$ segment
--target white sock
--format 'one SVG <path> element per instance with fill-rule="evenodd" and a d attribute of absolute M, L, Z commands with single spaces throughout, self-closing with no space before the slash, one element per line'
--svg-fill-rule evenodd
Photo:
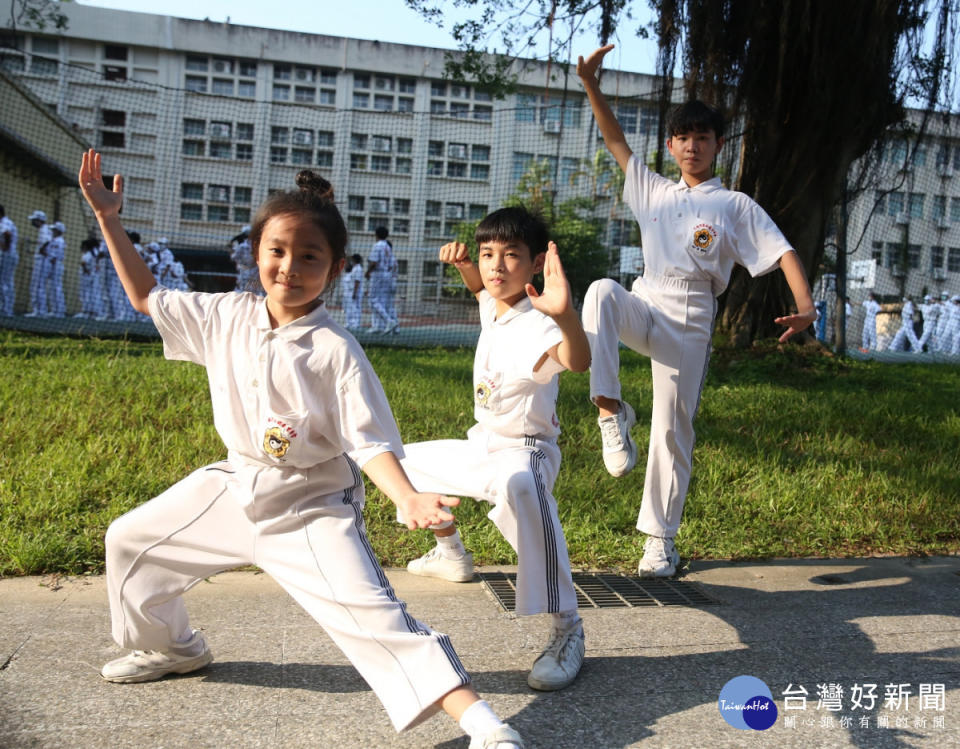
<path fill-rule="evenodd" d="M 459 723 L 462 730 L 472 738 L 482 738 L 498 728 L 503 723 L 485 700 L 478 700 L 468 707 L 461 716 Z"/>
<path fill-rule="evenodd" d="M 436 540 L 442 556 L 447 559 L 454 560 L 458 560 L 464 557 L 466 550 L 463 544 L 458 530 L 451 535 L 447 536 L 436 536 Z"/>
<path fill-rule="evenodd" d="M 578 614 L 577 610 L 570 610 L 566 611 L 558 612 L 552 614 L 553 624 L 557 629 L 565 630 L 571 627 L 576 623 L 580 622 L 581 618 Z"/>

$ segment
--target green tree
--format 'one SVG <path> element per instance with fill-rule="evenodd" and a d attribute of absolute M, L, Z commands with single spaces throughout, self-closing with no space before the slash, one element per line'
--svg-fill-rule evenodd
<path fill-rule="evenodd" d="M 68 18 L 62 11 L 62 4 L 73 0 L 12 0 L 10 7 L 10 15 L 6 26 L 15 31 L 21 28 L 28 28 L 40 31 L 45 31 L 50 27 L 58 31 L 67 29 L 68 23 Z"/>
<path fill-rule="evenodd" d="M 956 105 L 945 98 L 953 93 L 956 32 L 960 10 L 955 0 L 848 0 L 839 6 L 819 0 L 648 0 L 655 20 L 634 30 L 642 36 L 653 33 L 658 40 L 659 110 L 658 142 L 665 142 L 664 117 L 673 97 L 674 61 L 682 61 L 684 93 L 722 106 L 735 127 L 726 150 L 738 165 L 730 186 L 753 196 L 780 226 L 812 276 L 822 260 L 827 220 L 843 193 L 851 165 L 903 125 L 906 102 L 921 100 L 929 111 Z M 602 46 L 620 25 L 628 28 L 635 5 L 624 0 L 524 2 L 516 0 L 453 0 L 454 5 L 478 9 L 477 24 L 460 26 L 458 40 L 462 50 L 484 51 L 497 44 L 515 57 L 534 48 L 537 37 L 548 37 L 548 69 L 557 61 L 570 60 L 574 40 L 590 28 Z M 720 327 L 738 346 L 779 331 L 772 319 L 786 311 L 790 295 L 780 273 L 753 279 L 738 267 L 721 302 Z M 927 46 L 924 30 L 931 19 L 935 28 Z M 428 0 L 407 0 L 414 7 L 426 8 Z M 663 169 L 661 148 L 654 166 Z M 444 0 L 430 0 L 436 10 Z"/>

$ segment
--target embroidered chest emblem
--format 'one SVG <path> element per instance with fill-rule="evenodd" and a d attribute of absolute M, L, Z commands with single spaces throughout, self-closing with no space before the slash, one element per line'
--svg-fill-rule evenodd
<path fill-rule="evenodd" d="M 263 446 L 264 451 L 270 455 L 277 458 L 282 458 L 286 453 L 290 445 L 290 441 L 284 435 L 281 429 L 275 426 L 267 429 L 264 435 Z"/>
<path fill-rule="evenodd" d="M 475 401 L 476 405 L 482 408 L 489 408 L 490 399 L 493 393 L 494 384 L 487 378 L 483 378 L 475 385 Z"/>
<path fill-rule="evenodd" d="M 692 247 L 695 252 L 702 255 L 707 253 L 718 236 L 717 230 L 712 226 L 705 223 L 701 223 L 694 227 Z"/>
<path fill-rule="evenodd" d="M 262 444 L 262 448 L 267 454 L 279 459 L 283 458 L 289 450 L 292 439 L 296 438 L 297 432 L 290 426 L 284 422 L 272 416 L 267 418 L 267 427 L 265 430 Z"/>

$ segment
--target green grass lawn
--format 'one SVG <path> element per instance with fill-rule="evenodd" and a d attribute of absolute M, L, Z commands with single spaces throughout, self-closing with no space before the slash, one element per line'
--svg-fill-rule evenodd
<path fill-rule="evenodd" d="M 848 361 L 791 346 L 782 351 L 770 343 L 747 351 L 719 350 L 714 355 L 701 405 L 693 479 L 677 544 L 683 557 L 744 559 L 763 557 L 957 553 L 960 546 L 960 371 L 957 367 Z M 113 518 L 156 495 L 195 468 L 222 458 L 225 451 L 213 428 L 204 370 L 194 365 L 163 360 L 160 344 L 34 337 L 0 331 L 0 575 L 100 572 L 103 567 L 103 534 Z M 574 567 L 629 570 L 635 567 L 641 539 L 634 528 L 642 490 L 643 458 L 632 475 L 616 480 L 603 470 L 594 410 L 589 406 L 587 374 L 562 374 L 558 410 L 562 425 L 563 466 L 555 489 Z M 405 441 L 461 437 L 472 423 L 471 350 L 373 348 L 367 352 L 385 387 Z M 367 518 L 371 539 L 385 565 L 401 565 L 431 546 L 429 532 L 410 532 L 395 523 L 392 505 L 368 485 Z M 478 564 L 515 563 L 514 554 L 485 516 L 487 506 L 467 499 L 457 511 L 464 538 Z M 625 351 L 622 370 L 625 397 L 636 407 L 640 424 L 635 432 L 642 454 L 646 449 L 651 389 L 648 361 Z"/>

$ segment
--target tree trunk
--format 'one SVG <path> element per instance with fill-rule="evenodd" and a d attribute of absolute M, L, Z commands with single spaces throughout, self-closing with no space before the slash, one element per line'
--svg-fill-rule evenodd
<path fill-rule="evenodd" d="M 740 0 L 734 3 L 718 3 L 711 0 L 687 0 L 688 45 L 685 53 L 687 96 L 730 105 L 727 113 L 731 122 L 743 124 L 740 172 L 734 188 L 751 195 L 769 214 L 798 253 L 811 279 L 823 256 L 826 219 L 842 193 L 848 170 L 853 161 L 866 153 L 892 123 L 902 120 L 903 110 L 895 89 L 899 43 L 904 32 L 917 22 L 915 0 L 848 0 L 841 8 L 821 0 Z M 772 320 L 791 309 L 792 297 L 780 272 L 754 280 L 739 266 L 721 302 L 720 330 L 727 333 L 734 344 L 745 347 L 755 338 L 775 335 L 782 331 Z"/>

